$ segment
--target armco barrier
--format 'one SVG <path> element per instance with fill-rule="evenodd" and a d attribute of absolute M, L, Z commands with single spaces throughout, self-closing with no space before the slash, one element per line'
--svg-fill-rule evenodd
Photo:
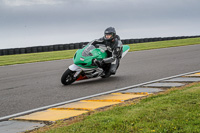
<path fill-rule="evenodd" d="M 32 53 L 42 52 L 55 51 L 68 50 L 75 49 L 79 49 L 83 47 L 83 46 L 88 44 L 88 42 L 81 42 L 79 43 L 61 44 L 52 45 L 42 46 L 38 46 L 22 48 L 3 49 L 0 49 L 0 56 L 7 55 L 19 54 Z M 199 35 L 197 36 L 185 36 L 167 37 L 159 37 L 149 38 L 131 39 L 123 39 L 122 42 L 124 44 L 141 43 L 149 42 L 162 41 L 171 40 L 180 39 L 191 38 L 195 38 L 200 37 Z"/>
<path fill-rule="evenodd" d="M 43 52 L 45 52 L 49 51 L 48 46 L 43 46 Z"/>
<path fill-rule="evenodd" d="M 15 48 L 14 51 L 15 54 L 20 54 L 20 49 L 19 48 Z"/>
<path fill-rule="evenodd" d="M 37 47 L 32 47 L 31 49 L 32 53 L 37 53 L 38 52 Z"/>
<path fill-rule="evenodd" d="M 3 54 L 3 50 L 0 50 L 0 56 L 4 55 Z"/>
<path fill-rule="evenodd" d="M 49 46 L 47 47 L 49 47 L 49 51 L 53 51 L 53 46 L 51 45 Z"/>
<path fill-rule="evenodd" d="M 32 53 L 31 48 L 32 47 L 29 47 L 25 48 L 25 53 Z"/>
<path fill-rule="evenodd" d="M 60 50 L 64 50 L 63 45 L 58 45 L 58 49 Z"/>
<path fill-rule="evenodd" d="M 75 49 L 74 44 L 72 43 L 70 44 L 69 45 L 69 49 Z"/>
<path fill-rule="evenodd" d="M 53 51 L 58 51 L 58 45 L 54 45 L 53 47 Z"/>
<path fill-rule="evenodd" d="M 24 54 L 25 52 L 25 48 L 20 48 L 20 54 Z"/>
<path fill-rule="evenodd" d="M 75 43 L 74 46 L 75 44 L 75 49 L 78 49 L 79 47 L 79 43 Z"/>
<path fill-rule="evenodd" d="M 1 52 L 3 52 L 3 55 L 8 55 L 8 49 L 5 49 Z"/>
<path fill-rule="evenodd" d="M 69 45 L 68 44 L 64 44 L 64 50 L 69 50 Z"/>

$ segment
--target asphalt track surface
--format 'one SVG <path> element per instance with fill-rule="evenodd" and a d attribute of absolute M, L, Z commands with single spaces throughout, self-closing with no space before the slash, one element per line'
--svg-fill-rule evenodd
<path fill-rule="evenodd" d="M 44 62 L 23 64 L 6 66 L 0 66 L 0 117 L 1 117 L 21 112 L 49 105 L 74 99 L 108 91 L 142 83 L 158 79 L 176 75 L 189 72 L 194 71 L 200 70 L 200 43 L 199 45 L 195 45 L 176 47 L 142 51 L 130 52 L 121 60 L 121 63 L 116 75 L 106 79 L 97 78 L 88 80 L 80 81 L 68 86 L 63 86 L 60 82 L 60 78 L 63 73 L 68 67 L 69 65 L 73 63 L 71 59 Z"/>

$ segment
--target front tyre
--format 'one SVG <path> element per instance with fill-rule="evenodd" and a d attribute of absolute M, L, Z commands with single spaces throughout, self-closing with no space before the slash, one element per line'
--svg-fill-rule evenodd
<path fill-rule="evenodd" d="M 67 69 L 63 74 L 61 78 L 61 83 L 64 85 L 69 85 L 73 83 L 76 79 L 74 77 L 75 72 L 70 70 L 71 69 Z"/>

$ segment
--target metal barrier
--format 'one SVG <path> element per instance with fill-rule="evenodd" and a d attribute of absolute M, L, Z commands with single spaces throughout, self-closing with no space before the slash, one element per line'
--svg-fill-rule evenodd
<path fill-rule="evenodd" d="M 77 49 L 82 48 L 82 46 L 87 44 L 89 42 L 79 42 L 79 43 L 61 44 L 52 45 L 44 46 L 36 46 L 32 47 L 18 48 L 4 49 L 0 49 L 0 56 L 5 55 L 23 54 L 28 53 L 36 53 L 40 52 L 57 51 L 66 50 Z M 122 42 L 124 44 L 140 43 L 151 42 L 160 41 L 173 40 L 178 39 L 195 38 L 200 37 L 199 35 L 195 36 L 187 36 L 169 37 L 160 37 L 150 38 L 132 39 L 123 39 Z"/>

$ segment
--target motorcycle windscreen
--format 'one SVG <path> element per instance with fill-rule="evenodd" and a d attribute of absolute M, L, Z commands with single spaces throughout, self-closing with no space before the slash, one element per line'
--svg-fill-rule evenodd
<path fill-rule="evenodd" d="M 96 46 L 94 46 L 90 44 L 91 45 L 89 45 L 83 50 L 82 55 L 83 56 L 87 57 L 88 56 L 92 56 L 91 52 L 90 51 L 96 48 L 94 47 Z"/>

